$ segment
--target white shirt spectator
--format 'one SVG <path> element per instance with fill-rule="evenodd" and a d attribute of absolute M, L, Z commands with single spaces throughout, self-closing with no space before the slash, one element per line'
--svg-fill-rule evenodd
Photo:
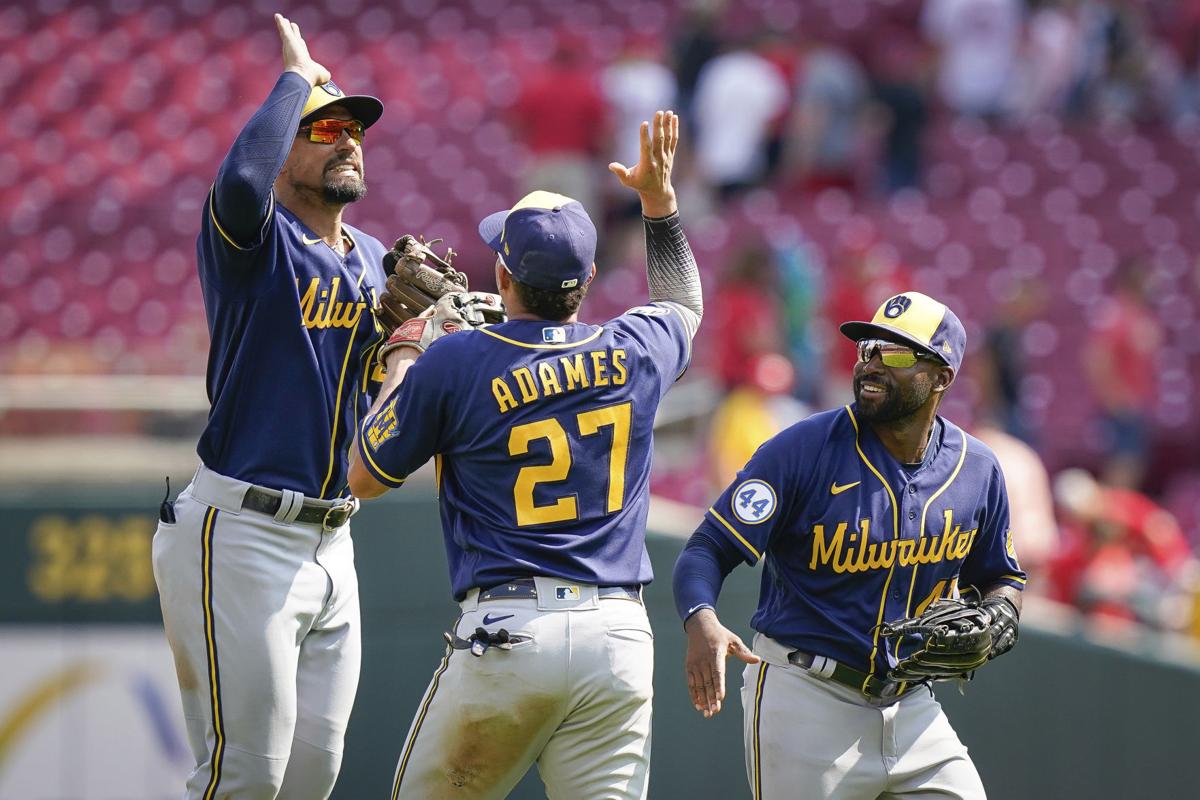
<path fill-rule="evenodd" d="M 1013 101 L 1019 114 L 1026 115 L 1042 111 L 1059 112 L 1065 104 L 1068 92 L 1084 76 L 1085 62 L 1083 33 L 1077 18 L 1058 7 L 1048 7 L 1037 10 L 1029 20 L 1025 53 L 1020 63 L 1021 85 Z"/>
<path fill-rule="evenodd" d="M 669 68 L 649 58 L 636 57 L 616 62 L 605 69 L 601 77 L 601 86 L 612 112 L 612 129 L 615 133 L 611 158 L 622 163 L 629 163 L 636 158 L 640 148 L 639 131 L 641 121 L 652 121 L 656 110 L 676 107 L 677 85 L 674 75 Z"/>
<path fill-rule="evenodd" d="M 796 98 L 798 118 L 795 125 L 800 166 L 806 171 L 839 172 L 852 170 L 860 136 L 860 121 L 867 98 L 867 81 L 857 62 L 845 52 L 831 46 L 817 46 L 810 50 L 798 69 Z"/>
<path fill-rule="evenodd" d="M 721 55 L 709 62 L 699 76 L 694 101 L 694 113 L 697 130 L 696 154 L 700 171 L 707 181 L 716 185 L 744 183 L 758 179 L 765 165 L 765 142 L 772 121 L 785 111 L 789 102 L 789 90 L 786 82 L 777 69 L 760 56 L 748 51 L 738 51 Z"/>
<path fill-rule="evenodd" d="M 1004 475 L 1010 503 L 1010 525 L 1015 546 L 1023 568 L 1028 572 L 1041 578 L 1050 559 L 1057 552 L 1060 538 L 1058 525 L 1054 513 L 1054 502 L 1048 473 L 1038 454 L 1027 444 L 996 427 L 985 423 L 972 432 L 977 438 L 992 449 Z M 1038 593 L 1045 593 L 1045 586 L 1037 588 Z"/>
<path fill-rule="evenodd" d="M 946 103 L 959 112 L 973 114 L 999 113 L 1003 111 L 1014 70 L 1021 34 L 1022 13 L 1020 0 L 928 0 L 924 8 L 922 24 L 928 37 L 941 51 L 939 89 Z"/>

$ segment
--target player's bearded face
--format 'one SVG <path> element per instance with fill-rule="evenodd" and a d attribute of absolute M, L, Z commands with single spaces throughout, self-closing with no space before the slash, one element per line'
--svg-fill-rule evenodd
<path fill-rule="evenodd" d="M 339 152 L 329 158 L 323 173 L 323 196 L 326 202 L 333 204 L 346 204 L 362 199 L 366 194 L 367 190 L 362 171 L 361 157 L 356 158 L 354 153 Z"/>
<path fill-rule="evenodd" d="M 894 422 L 910 416 L 925 405 L 933 394 L 934 382 L 932 376 L 920 362 L 915 366 L 905 369 L 897 369 L 877 367 L 873 364 L 859 363 L 855 366 L 853 384 L 856 404 L 862 417 L 869 422 L 882 423 Z"/>

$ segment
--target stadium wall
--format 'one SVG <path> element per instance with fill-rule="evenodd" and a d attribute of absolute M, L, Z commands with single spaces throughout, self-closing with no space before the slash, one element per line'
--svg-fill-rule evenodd
<path fill-rule="evenodd" d="M 148 555 L 161 488 L 149 485 L 114 489 L 13 493 L 0 499 L 8 557 L 0 562 L 0 651 L 6 680 L 0 682 L 0 800 L 145 800 L 177 797 L 189 764 L 170 654 L 163 639 Z M 938 694 L 975 759 L 993 798 L 1194 797 L 1200 778 L 1193 728 L 1200 691 L 1200 665 L 1165 657 L 1155 636 L 1134 642 L 1132 648 L 1103 645 L 1067 625 L 1054 629 L 1026 620 L 1018 650 L 981 671 L 962 697 L 949 685 Z M 354 522 L 364 627 L 364 664 L 336 800 L 385 796 L 409 720 L 443 651 L 442 633 L 457 615 L 450 601 L 436 505 L 425 488 L 415 485 L 365 507 Z M 651 798 L 746 798 L 735 666 L 731 706 L 714 720 L 704 720 L 690 708 L 681 674 L 685 639 L 672 606 L 668 577 L 681 540 L 657 534 L 649 538 L 657 580 L 645 594 L 656 633 L 656 701 Z M 746 637 L 760 572 L 744 568 L 731 575 L 722 597 L 722 619 Z M 545 796 L 532 773 L 511 796 L 520 799 Z"/>

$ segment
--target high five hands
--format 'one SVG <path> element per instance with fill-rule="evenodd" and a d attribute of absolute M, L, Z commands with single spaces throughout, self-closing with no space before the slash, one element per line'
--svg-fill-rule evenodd
<path fill-rule="evenodd" d="M 679 141 L 679 118 L 674 111 L 656 111 L 653 121 L 642 123 L 640 129 L 640 152 L 638 162 L 631 168 L 617 162 L 610 163 L 608 168 L 620 181 L 623 185 L 637 192 L 642 199 L 643 213 L 648 217 L 665 217 L 677 211 L 675 192 L 671 180 L 675 152 Z"/>
<path fill-rule="evenodd" d="M 274 17 L 282 46 L 283 70 L 295 72 L 308 80 L 311 86 L 315 86 L 328 82 L 331 78 L 330 71 L 311 57 L 298 25 L 277 12 Z"/>

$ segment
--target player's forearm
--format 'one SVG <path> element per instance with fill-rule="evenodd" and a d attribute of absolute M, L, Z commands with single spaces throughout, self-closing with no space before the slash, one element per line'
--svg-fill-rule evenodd
<path fill-rule="evenodd" d="M 678 212 L 674 211 L 667 216 L 655 218 L 644 216 L 644 222 L 647 252 L 647 277 L 651 301 L 669 301 L 677 303 L 695 315 L 694 319 L 689 319 L 689 332 L 693 336 L 703 314 L 702 289 L 698 267 L 683 229 Z"/>
<path fill-rule="evenodd" d="M 679 617 L 686 623 L 690 617 L 705 608 L 715 609 L 720 590 L 725 578 L 741 560 L 736 553 L 727 552 L 720 542 L 700 528 L 688 541 L 675 564 L 672 578 L 674 597 Z"/>
<path fill-rule="evenodd" d="M 258 234 L 268 211 L 272 187 L 289 154 L 294 141 L 301 113 L 312 87 L 297 72 L 285 71 L 279 78 L 267 99 L 240 132 L 218 170 L 214 198 L 216 214 L 225 230 L 238 242 L 252 242 Z"/>
<path fill-rule="evenodd" d="M 370 426 L 375 415 L 386 405 L 402 383 L 408 370 L 416 360 L 418 353 L 410 348 L 398 348 L 386 357 L 387 376 L 381 385 L 375 400 L 362 423 L 365 428 Z M 381 483 L 368 469 L 363 461 L 362 446 L 362 431 L 356 435 L 350 451 L 348 475 L 350 488 L 353 495 L 362 499 L 374 498 L 383 494 L 393 487 Z"/>
<path fill-rule="evenodd" d="M 350 450 L 348 473 L 348 484 L 352 495 L 361 499 L 370 499 L 381 495 L 388 491 L 389 487 L 379 482 L 372 476 L 363 463 L 361 451 L 361 442 L 356 435 L 355 441 Z"/>
<path fill-rule="evenodd" d="M 1023 593 L 1009 585 L 999 583 L 987 588 L 982 592 L 983 600 L 987 600 L 992 598 L 1008 600 L 1013 606 L 1019 616 L 1022 609 L 1022 605 Z"/>

